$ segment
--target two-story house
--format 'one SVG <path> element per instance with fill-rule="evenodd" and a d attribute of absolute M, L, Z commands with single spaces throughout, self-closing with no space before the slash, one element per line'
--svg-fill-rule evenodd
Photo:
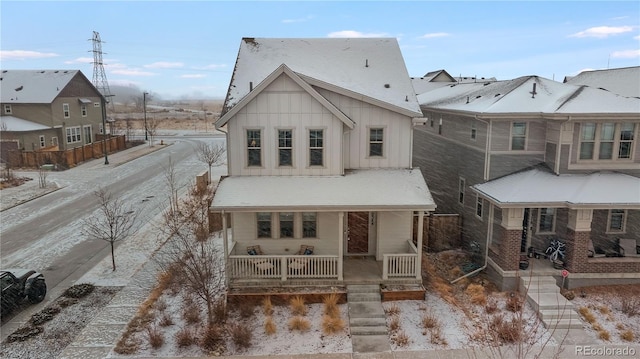
<path fill-rule="evenodd" d="M 414 217 L 418 218 L 416 226 L 421 227 L 423 216 L 436 207 L 421 171 L 412 166 L 412 144 L 413 128 L 422 115 L 396 39 L 292 39 L 242 38 L 240 47 L 221 117 L 216 122 L 216 129 L 226 132 L 228 175 L 220 181 L 211 206 L 212 211 L 222 213 L 227 278 L 231 286 L 258 282 L 262 285 L 303 281 L 338 283 L 348 281 L 350 275 L 368 273 L 373 281 L 396 280 L 420 281 L 422 231 L 420 227 L 417 243 L 412 243 Z"/>
<path fill-rule="evenodd" d="M 600 88 L 565 84 L 535 76 L 524 76 L 513 80 L 478 83 L 454 83 L 417 95 L 427 122 L 415 130 L 414 164 L 421 168 L 433 191 L 440 213 L 460 213 L 463 218 L 462 233 L 463 243 L 479 243 L 486 258 L 486 270 L 502 288 L 515 288 L 520 258 L 531 250 L 545 252 L 553 239 L 560 240 L 565 246 L 564 266 L 571 274 L 567 282 L 574 286 L 605 278 L 610 283 L 640 282 L 640 260 L 637 256 L 636 246 L 640 237 L 640 147 L 637 140 L 640 129 L 640 99 L 622 96 Z M 637 84 L 638 78 L 626 79 Z"/>
<path fill-rule="evenodd" d="M 13 148 L 34 151 L 45 149 L 63 150 L 78 147 L 95 141 L 95 135 L 102 132 L 103 111 L 102 106 L 104 98 L 88 79 L 78 70 L 1 70 L 0 75 L 0 120 L 3 143 L 14 143 Z"/>

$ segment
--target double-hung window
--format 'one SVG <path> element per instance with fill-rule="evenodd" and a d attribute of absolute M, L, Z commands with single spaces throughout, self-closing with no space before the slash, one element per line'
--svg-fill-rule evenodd
<path fill-rule="evenodd" d="M 303 238 L 317 238 L 317 214 L 314 212 L 302 212 Z"/>
<path fill-rule="evenodd" d="M 475 121 L 473 122 L 471 122 L 471 132 L 470 136 L 471 140 L 476 140 L 477 136 L 477 125 Z"/>
<path fill-rule="evenodd" d="M 464 199 L 466 183 L 465 179 L 461 177 L 459 177 L 459 186 L 458 197 L 458 201 L 460 204 L 464 204 Z"/>
<path fill-rule="evenodd" d="M 369 131 L 369 157 L 383 157 L 383 128 L 371 128 Z"/>
<path fill-rule="evenodd" d="M 511 150 L 525 150 L 526 142 L 526 134 L 527 126 L 526 122 L 512 122 L 511 137 Z"/>
<path fill-rule="evenodd" d="M 539 219 L 538 232 L 543 233 L 551 233 L 555 231 L 555 216 L 556 212 L 555 208 L 539 208 Z"/>
<path fill-rule="evenodd" d="M 5 104 L 4 107 L 4 113 L 7 114 L 12 114 L 12 108 L 10 104 Z"/>
<path fill-rule="evenodd" d="M 82 106 L 81 104 L 81 116 L 83 117 L 87 117 L 87 106 L 83 104 Z"/>
<path fill-rule="evenodd" d="M 262 155 L 261 154 L 261 130 L 257 129 L 250 129 L 246 131 L 247 133 L 247 165 L 260 167 L 262 165 L 261 162 Z"/>
<path fill-rule="evenodd" d="M 64 118 L 70 118 L 70 108 L 68 103 L 63 103 L 63 114 Z"/>
<path fill-rule="evenodd" d="M 257 215 L 257 234 L 258 238 L 272 238 L 272 229 L 271 212 L 258 212 Z"/>
<path fill-rule="evenodd" d="M 294 214 L 290 212 L 283 212 L 279 214 L 280 238 L 294 238 Z"/>
<path fill-rule="evenodd" d="M 621 128 L 619 138 L 619 143 L 618 158 L 623 159 L 627 159 L 631 158 L 633 143 L 634 139 L 635 125 L 631 123 L 624 123 L 620 125 Z"/>
<path fill-rule="evenodd" d="M 279 166 L 292 166 L 292 130 L 288 129 L 284 129 L 282 130 L 278 130 L 278 162 Z"/>
<path fill-rule="evenodd" d="M 46 146 L 45 136 L 44 135 L 40 135 L 39 137 L 40 147 L 42 148 Z"/>
<path fill-rule="evenodd" d="M 476 216 L 482 219 L 483 215 L 483 198 L 479 196 L 477 196 L 476 201 Z"/>
<path fill-rule="evenodd" d="M 610 209 L 609 214 L 607 232 L 625 232 L 626 210 L 620 209 Z"/>
<path fill-rule="evenodd" d="M 81 140 L 81 130 L 80 126 L 77 126 L 73 127 L 67 127 L 66 130 L 66 141 L 68 144 L 78 142 L 82 141 Z"/>
<path fill-rule="evenodd" d="M 579 160 L 623 160 L 632 158 L 635 130 L 635 124 L 631 123 L 603 123 L 599 124 L 593 123 L 582 123 L 580 131 L 580 143 L 578 156 Z"/>
<path fill-rule="evenodd" d="M 323 155 L 324 149 L 323 134 L 323 130 L 319 129 L 310 129 L 309 132 L 309 166 L 324 166 Z"/>

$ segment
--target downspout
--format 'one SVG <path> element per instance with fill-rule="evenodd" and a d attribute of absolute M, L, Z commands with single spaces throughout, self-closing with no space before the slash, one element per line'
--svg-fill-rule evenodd
<path fill-rule="evenodd" d="M 564 125 L 572 120 L 571 116 L 568 116 L 568 117 L 567 121 L 563 122 L 560 127 L 559 134 L 558 142 L 558 146 L 556 150 L 555 158 L 554 171 L 556 175 L 560 175 L 560 162 L 562 145 L 563 129 Z"/>
<path fill-rule="evenodd" d="M 225 141 L 227 160 L 227 175 L 231 175 L 231 162 L 228 157 L 230 152 L 229 151 L 229 135 L 228 130 L 223 129 L 223 127 L 220 127 L 216 126 L 216 130 L 223 132 L 225 135 Z"/>
<path fill-rule="evenodd" d="M 453 284 L 465 278 L 473 275 L 483 270 L 487 267 L 488 263 L 489 242 L 491 237 L 493 233 L 493 229 L 492 224 L 493 226 L 494 207 L 493 203 L 490 203 L 489 212 L 489 219 L 487 225 L 487 233 L 485 247 L 485 251 L 484 262 L 483 266 L 452 281 L 449 283 Z"/>
<path fill-rule="evenodd" d="M 486 181 L 489 179 L 490 167 L 490 154 L 492 135 L 492 122 L 483 120 L 477 117 L 479 116 L 475 114 L 475 120 L 485 123 L 487 126 L 487 138 L 485 148 L 485 160 L 484 167 L 483 180 Z"/>
<path fill-rule="evenodd" d="M 223 236 L 224 263 L 226 269 L 227 267 L 228 269 L 229 262 L 228 264 L 229 259 L 228 242 L 228 236 L 227 229 L 226 214 L 224 210 L 222 210 L 221 213 Z M 229 279 L 228 270 L 226 270 L 225 280 L 225 284 L 228 288 L 229 283 Z"/>

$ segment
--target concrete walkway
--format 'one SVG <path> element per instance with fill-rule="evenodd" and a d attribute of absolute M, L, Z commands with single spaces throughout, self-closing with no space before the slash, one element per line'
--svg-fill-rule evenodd
<path fill-rule="evenodd" d="M 357 353 L 376 352 L 386 352 L 391 351 L 389 343 L 389 339 L 384 310 L 382 306 L 380 289 L 379 285 L 347 285 L 347 295 L 350 329 L 353 351 Z"/>

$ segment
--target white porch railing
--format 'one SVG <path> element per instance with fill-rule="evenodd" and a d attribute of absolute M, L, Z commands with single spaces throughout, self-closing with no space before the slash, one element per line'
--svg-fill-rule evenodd
<path fill-rule="evenodd" d="M 229 258 L 228 274 L 230 279 L 280 279 L 285 282 L 288 279 L 302 279 L 313 278 L 334 279 L 338 279 L 338 256 L 328 255 L 231 255 Z"/>
<path fill-rule="evenodd" d="M 383 279 L 406 277 L 407 278 L 416 278 L 421 268 L 417 268 L 418 264 L 418 252 L 416 247 L 411 240 L 407 240 L 408 253 L 390 254 L 383 254 Z"/>

